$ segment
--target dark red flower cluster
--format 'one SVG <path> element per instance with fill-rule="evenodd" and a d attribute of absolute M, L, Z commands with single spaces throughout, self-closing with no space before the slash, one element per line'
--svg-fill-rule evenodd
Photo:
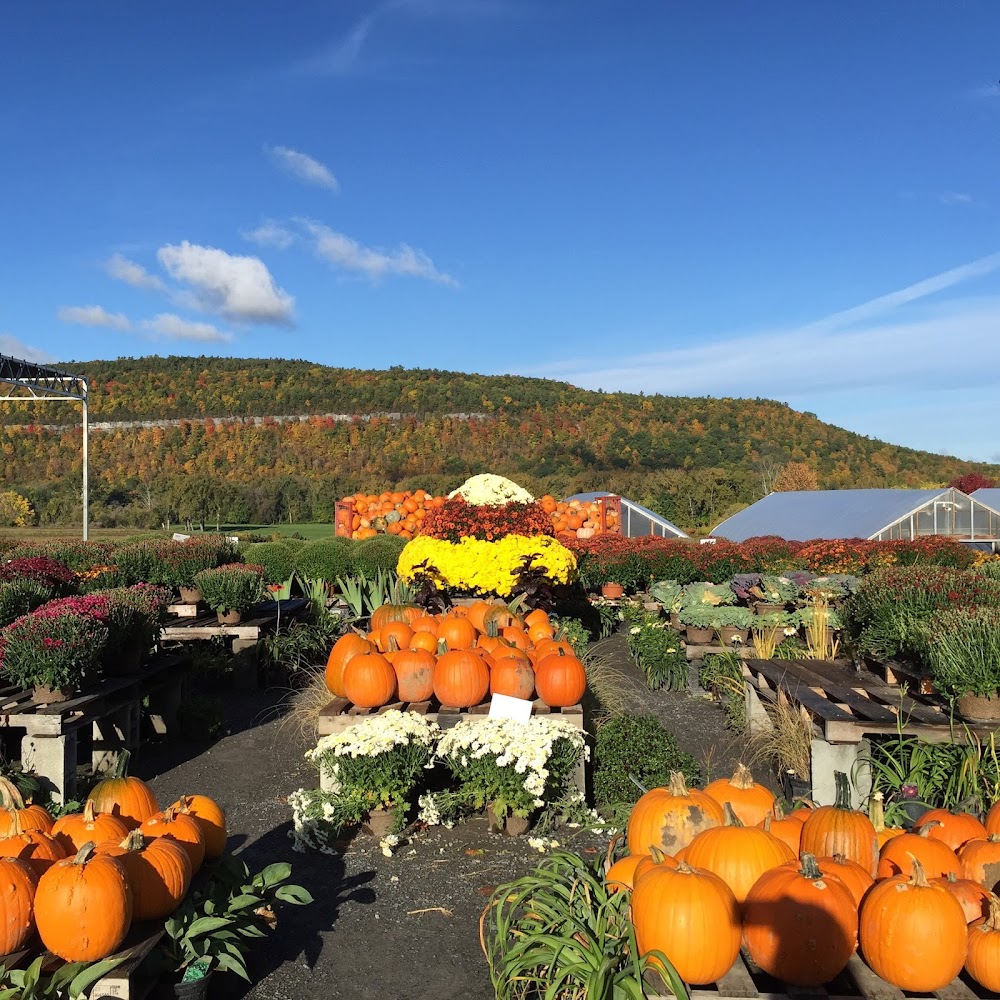
<path fill-rule="evenodd" d="M 492 541 L 512 534 L 528 536 L 553 535 L 552 521 L 539 502 L 521 503 L 513 502 L 501 505 L 469 505 L 461 496 L 456 496 L 428 513 L 421 525 L 421 534 L 438 539 L 457 542 L 464 537 L 472 537 L 483 540 Z"/>
<path fill-rule="evenodd" d="M 70 585 L 74 582 L 74 574 L 68 567 L 54 559 L 44 556 L 35 556 L 26 558 L 16 558 L 0 565 L 0 582 L 24 580 L 31 580 L 53 589 Z"/>

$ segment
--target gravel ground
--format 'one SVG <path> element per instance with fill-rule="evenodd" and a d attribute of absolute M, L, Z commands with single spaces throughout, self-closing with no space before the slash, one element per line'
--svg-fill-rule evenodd
<path fill-rule="evenodd" d="M 253 871 L 277 860 L 288 860 L 293 866 L 293 881 L 305 885 L 317 900 L 312 906 L 283 908 L 275 938 L 251 960 L 252 988 L 230 975 L 213 984 L 213 995 L 221 1000 L 242 997 L 296 1000 L 309 996 L 353 998 L 491 998 L 493 994 L 479 944 L 478 918 L 494 886 L 529 872 L 541 858 L 523 839 L 491 835 L 484 819 L 451 830 L 435 829 L 417 836 L 391 858 L 383 857 L 373 837 L 359 836 L 340 857 L 292 851 L 290 812 L 284 799 L 293 789 L 315 785 L 316 773 L 302 758 L 302 740 L 273 710 L 276 692 L 232 692 L 225 697 L 232 734 L 209 746 L 187 743 L 151 745 L 135 756 L 133 772 L 150 781 L 161 802 L 169 802 L 186 793 L 201 792 L 218 800 L 227 811 L 231 850 L 243 856 Z M 677 735 L 681 745 L 710 769 L 711 778 L 730 772 L 740 752 L 724 730 L 722 712 L 704 696 L 649 691 L 625 652 L 623 636 L 613 636 L 601 650 L 624 675 L 631 711 L 656 713 Z M 590 856 L 603 851 L 607 840 L 593 835 L 558 836 L 562 844 Z"/>

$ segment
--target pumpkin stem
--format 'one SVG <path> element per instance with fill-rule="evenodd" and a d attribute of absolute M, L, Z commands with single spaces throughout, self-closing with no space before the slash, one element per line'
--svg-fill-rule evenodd
<path fill-rule="evenodd" d="M 122 779 L 128 776 L 128 767 L 130 756 L 130 751 L 126 749 L 122 749 L 119 754 L 115 770 L 113 777 L 117 779 Z"/>
<path fill-rule="evenodd" d="M 5 777 L 0 776 L 0 804 L 6 809 L 11 811 L 25 809 L 25 803 L 16 785 L 11 781 Z"/>
<path fill-rule="evenodd" d="M 400 651 L 400 647 L 398 642 L 395 636 L 390 635 L 387 643 L 389 652 L 396 652 Z"/>
<path fill-rule="evenodd" d="M 499 634 L 497 623 L 495 619 L 491 619 L 486 622 L 486 635 L 491 638 L 497 638 Z"/>
<path fill-rule="evenodd" d="M 957 883 L 957 878 L 955 871 L 950 871 L 945 876 L 946 880 L 950 883 Z"/>
<path fill-rule="evenodd" d="M 995 932 L 1000 930 L 1000 898 L 996 894 L 991 892 L 988 897 L 988 904 L 989 910 L 987 918 L 981 929 L 984 931 L 988 929 Z"/>
<path fill-rule="evenodd" d="M 447 642 L 444 638 L 438 639 L 437 650 L 437 655 L 441 656 L 449 651 Z"/>
<path fill-rule="evenodd" d="M 934 827 L 944 825 L 940 820 L 931 820 L 917 827 L 914 832 L 919 836 L 925 838 L 929 838 L 931 829 Z"/>
<path fill-rule="evenodd" d="M 924 868 L 919 859 L 915 857 L 912 853 L 908 852 L 913 868 L 913 873 L 909 884 L 920 888 L 929 887 L 930 883 L 928 882 Z"/>
<path fill-rule="evenodd" d="M 799 870 L 800 874 L 809 879 L 814 881 L 823 877 L 815 855 L 806 852 L 801 855 L 801 865 Z"/>
<path fill-rule="evenodd" d="M 763 824 L 763 828 L 765 832 L 771 832 L 772 817 L 770 814 L 764 817 Z"/>
<path fill-rule="evenodd" d="M 96 845 L 94 841 L 89 841 L 83 844 L 73 859 L 72 863 L 76 865 L 85 865 L 91 858 L 94 852 Z"/>
<path fill-rule="evenodd" d="M 683 773 L 679 771 L 674 771 L 670 773 L 668 788 L 671 795 L 678 796 L 688 796 L 688 789 L 685 782 Z"/>
<path fill-rule="evenodd" d="M 835 808 L 847 811 L 853 811 L 851 803 L 850 783 L 847 774 L 841 771 L 835 771 L 836 796 L 835 801 Z"/>
<path fill-rule="evenodd" d="M 88 798 L 84 804 L 83 813 L 83 819 L 84 823 L 89 825 L 94 823 L 96 819 L 96 813 L 94 801 Z"/>
<path fill-rule="evenodd" d="M 869 805 L 869 817 L 877 833 L 884 832 L 886 828 L 885 823 L 883 799 L 883 792 L 875 792 L 872 796 Z"/>
<path fill-rule="evenodd" d="M 692 867 L 685 861 L 680 860 L 675 871 L 685 874 L 696 874 L 696 869 Z"/>
<path fill-rule="evenodd" d="M 832 857 L 835 863 L 840 864 L 845 864 L 848 860 L 844 854 L 840 853 L 833 853 Z"/>
<path fill-rule="evenodd" d="M 735 813 L 730 803 L 728 801 L 724 803 L 723 808 L 725 819 L 724 826 L 737 827 L 743 827 L 744 825 Z"/>
<path fill-rule="evenodd" d="M 656 845 L 650 845 L 650 855 L 655 864 L 662 864 L 666 857 L 665 852 Z"/>
<path fill-rule="evenodd" d="M 784 808 L 780 801 L 776 800 L 772 808 L 772 812 L 774 820 L 779 821 L 787 818 Z"/>
<path fill-rule="evenodd" d="M 741 790 L 748 790 L 755 787 L 755 783 L 750 770 L 745 764 L 739 763 L 729 783 L 734 787 Z"/>
<path fill-rule="evenodd" d="M 120 846 L 127 851 L 132 852 L 136 852 L 144 850 L 146 843 L 146 839 L 143 833 L 137 828 L 130 832 Z"/>

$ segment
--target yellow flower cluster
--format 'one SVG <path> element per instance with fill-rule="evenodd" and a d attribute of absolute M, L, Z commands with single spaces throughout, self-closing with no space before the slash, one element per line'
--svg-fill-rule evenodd
<path fill-rule="evenodd" d="M 510 595 L 526 556 L 531 558 L 531 567 L 543 570 L 546 576 L 557 583 L 568 583 L 576 577 L 576 559 L 574 554 L 550 536 L 508 535 L 497 541 L 486 541 L 464 536 L 458 544 L 421 535 L 407 543 L 399 558 L 397 572 L 405 581 L 411 581 L 425 572 L 430 572 L 444 588 L 473 591 L 482 594 Z"/>

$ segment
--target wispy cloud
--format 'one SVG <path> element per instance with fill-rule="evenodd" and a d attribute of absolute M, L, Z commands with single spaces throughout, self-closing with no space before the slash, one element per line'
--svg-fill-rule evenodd
<path fill-rule="evenodd" d="M 115 253 L 106 263 L 106 269 L 110 276 L 134 287 L 159 291 L 164 291 L 166 286 L 160 277 L 151 274 L 141 265 L 126 258 L 122 254 Z"/>
<path fill-rule="evenodd" d="M 53 356 L 43 350 L 31 346 L 9 334 L 0 334 L 0 354 L 15 358 L 40 364 L 50 363 L 56 360 Z"/>
<path fill-rule="evenodd" d="M 92 327 L 103 327 L 121 331 L 127 331 L 133 328 L 128 318 L 123 313 L 110 313 L 101 306 L 97 305 L 87 306 L 65 306 L 58 308 L 57 317 L 61 322 Z"/>
<path fill-rule="evenodd" d="M 314 158 L 302 152 L 283 146 L 264 147 L 274 161 L 286 171 L 307 183 L 327 189 L 335 192 L 339 192 L 339 183 L 328 167 Z"/>
<path fill-rule="evenodd" d="M 282 325 L 291 324 L 294 313 L 294 298 L 278 286 L 265 264 L 257 257 L 234 255 L 220 249 L 202 246 L 184 241 L 180 244 L 161 247 L 157 253 L 158 260 L 172 278 L 190 286 L 188 293 L 177 297 L 178 301 L 207 312 L 216 313 L 234 321 Z"/>
<path fill-rule="evenodd" d="M 335 267 L 350 272 L 361 274 L 370 279 L 375 280 L 394 275 L 422 278 L 454 287 L 458 286 L 457 280 L 450 275 L 439 270 L 427 254 L 406 244 L 400 244 L 396 249 L 389 251 L 365 247 L 347 235 L 337 232 L 322 224 L 306 219 L 298 221 L 313 238 L 316 252 Z"/>
<path fill-rule="evenodd" d="M 1000 99 L 1000 83 L 991 83 L 970 88 L 967 94 L 970 98 L 977 99 Z"/>
<path fill-rule="evenodd" d="M 231 333 L 219 329 L 209 323 L 184 320 L 175 314 L 169 313 L 161 313 L 140 323 L 140 327 L 143 331 L 168 338 L 213 343 L 231 342 L 234 338 Z"/>
<path fill-rule="evenodd" d="M 280 249 L 286 249 L 294 243 L 296 238 L 294 233 L 282 224 L 274 221 L 269 220 L 254 229 L 243 231 L 242 236 L 248 240 L 262 246 L 270 246 Z"/>
<path fill-rule="evenodd" d="M 950 207 L 971 207 L 977 204 L 975 200 L 969 193 L 950 191 L 939 194 L 938 199 L 941 204 Z"/>

